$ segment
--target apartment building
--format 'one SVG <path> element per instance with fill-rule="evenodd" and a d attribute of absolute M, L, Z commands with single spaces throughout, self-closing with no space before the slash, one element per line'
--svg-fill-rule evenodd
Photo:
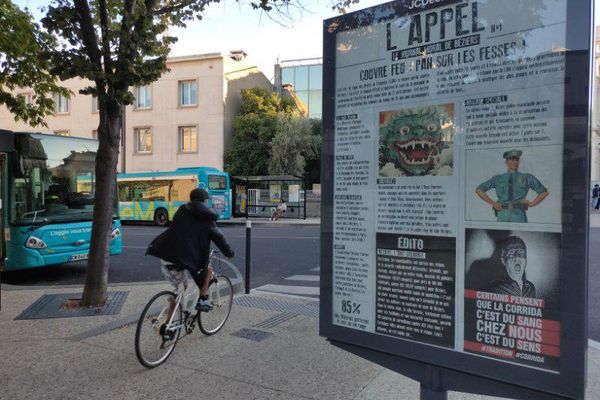
<path fill-rule="evenodd" d="M 246 53 L 242 51 L 235 51 L 228 54 L 213 53 L 170 58 L 167 63 L 169 70 L 158 80 L 149 85 L 131 89 L 135 96 L 135 103 L 126 107 L 119 168 L 120 172 L 163 171 L 181 167 L 208 166 L 223 169 L 223 153 L 231 140 L 233 118 L 239 111 L 241 103 L 241 88 L 261 87 L 272 91 L 272 84 L 256 66 L 248 61 Z M 21 122 L 16 122 L 4 107 L 0 107 L 0 125 L 5 129 L 20 131 L 33 131 L 83 137 L 96 137 L 99 118 L 97 104 L 92 96 L 79 94 L 79 90 L 89 83 L 79 79 L 72 79 L 62 84 L 73 92 L 69 98 L 55 96 L 56 113 L 46 119 L 49 128 L 35 128 Z M 29 99 L 34 94 L 27 90 L 17 91 Z"/>
<path fill-rule="evenodd" d="M 600 181 L 600 102 L 598 98 L 600 91 L 600 27 L 595 27 L 594 44 L 594 70 L 593 79 L 592 112 L 592 117 L 591 160 L 591 181 Z"/>

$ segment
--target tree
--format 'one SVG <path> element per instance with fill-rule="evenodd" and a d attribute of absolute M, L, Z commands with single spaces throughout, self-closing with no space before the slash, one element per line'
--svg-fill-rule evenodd
<path fill-rule="evenodd" d="M 233 175 L 245 176 L 266 175 L 269 169 L 269 160 L 271 156 L 271 143 L 277 131 L 279 114 L 290 114 L 296 111 L 292 99 L 283 99 L 276 94 L 261 88 L 254 88 L 241 90 L 242 102 L 240 115 L 235 117 L 233 127 L 234 132 L 232 144 L 225 154 L 224 162 L 226 171 Z"/>
<path fill-rule="evenodd" d="M 63 80 L 77 77 L 89 80 L 91 84 L 79 93 L 96 96 L 98 100 L 99 116 L 98 136 L 99 144 L 96 160 L 96 194 L 94 207 L 90 251 L 82 302 L 82 306 L 95 306 L 103 304 L 106 300 L 110 236 L 116 187 L 115 182 L 119 148 L 122 107 L 133 102 L 133 94 L 128 90 L 133 87 L 146 85 L 158 79 L 166 69 L 166 61 L 170 45 L 177 40 L 168 34 L 168 28 L 173 26 L 182 27 L 193 18 L 200 18 L 200 14 L 212 0 L 53 0 L 42 20 L 46 32 L 59 38 L 59 46 L 49 51 L 47 60 L 52 64 L 51 72 Z M 260 0 L 251 4 L 253 8 L 268 11 L 289 4 L 289 0 Z"/>
<path fill-rule="evenodd" d="M 306 156 L 306 164 L 305 168 L 306 174 L 306 178 L 308 183 L 320 183 L 321 163 L 321 146 L 320 146 L 322 138 L 322 123 L 321 119 L 310 119 L 311 127 L 311 134 L 314 138 L 319 144 L 319 145 L 314 148 L 314 152 Z"/>
<path fill-rule="evenodd" d="M 207 5 L 221 0 L 53 0 L 41 22 L 47 34 L 58 38 L 58 45 L 48 51 L 46 61 L 52 66 L 50 72 L 63 80 L 78 77 L 92 82 L 79 93 L 95 96 L 98 100 L 99 118 L 98 134 L 99 144 L 96 160 L 96 190 L 89 260 L 82 302 L 85 307 L 103 304 L 106 299 L 110 234 L 116 185 L 115 181 L 120 139 L 121 111 L 124 106 L 132 103 L 133 95 L 128 88 L 146 85 L 156 80 L 167 70 L 166 61 L 170 46 L 177 39 L 169 35 L 169 27 L 185 27 L 187 22 L 195 18 L 201 19 L 201 14 Z M 298 0 L 257 0 L 250 3 L 253 9 L 270 12 L 271 17 L 285 15 L 289 6 L 302 6 Z M 332 8 L 343 7 L 345 2 L 332 0 Z"/>
<path fill-rule="evenodd" d="M 272 150 L 271 159 L 269 163 L 269 173 L 272 175 L 289 175 L 302 176 L 306 170 L 307 159 L 312 159 L 316 157 L 319 151 L 321 140 L 320 136 L 312 135 L 313 129 L 311 122 L 308 118 L 302 116 L 291 114 L 278 116 L 277 131 L 271 143 Z"/>
<path fill-rule="evenodd" d="M 51 36 L 41 31 L 39 26 L 33 22 L 32 17 L 27 11 L 22 11 L 9 0 L 0 0 L 0 53 L 0 104 L 5 105 L 16 120 L 21 120 L 34 126 L 41 125 L 46 126 L 43 117 L 54 113 L 53 93 L 59 93 L 65 95 L 69 92 L 57 84 L 57 78 L 49 72 L 49 64 L 41 55 L 56 44 Z M 34 94 L 29 102 L 23 95 L 15 94 L 15 90 L 24 87 L 33 88 Z"/>

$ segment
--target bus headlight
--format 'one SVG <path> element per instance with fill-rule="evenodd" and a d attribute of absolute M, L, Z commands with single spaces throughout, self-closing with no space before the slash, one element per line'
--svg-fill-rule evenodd
<path fill-rule="evenodd" d="M 120 229 L 119 228 L 115 228 L 111 233 L 111 240 L 113 240 L 118 239 L 121 235 Z"/>
<path fill-rule="evenodd" d="M 47 247 L 46 243 L 42 240 L 34 236 L 29 236 L 26 241 L 25 246 L 25 247 L 35 249 L 42 249 Z"/>

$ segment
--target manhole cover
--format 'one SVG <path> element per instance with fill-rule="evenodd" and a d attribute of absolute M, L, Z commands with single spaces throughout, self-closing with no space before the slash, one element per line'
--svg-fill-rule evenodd
<path fill-rule="evenodd" d="M 75 302 L 72 300 L 81 298 L 81 293 L 47 294 L 42 296 L 18 316 L 14 320 L 41 319 L 79 317 L 105 315 L 113 315 L 119 313 L 127 297 L 128 292 L 124 291 L 119 292 L 109 292 L 107 295 L 107 300 L 103 307 L 99 308 L 75 308 L 69 307 Z"/>
<path fill-rule="evenodd" d="M 231 335 L 239 337 L 246 339 L 252 340 L 258 342 L 262 341 L 272 336 L 272 333 L 255 329 L 244 328 L 240 330 L 233 333 Z"/>

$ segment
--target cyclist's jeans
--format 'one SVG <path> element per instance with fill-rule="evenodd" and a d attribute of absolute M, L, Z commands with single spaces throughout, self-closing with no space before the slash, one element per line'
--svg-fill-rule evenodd
<path fill-rule="evenodd" d="M 187 283 L 186 270 L 201 291 L 206 275 L 207 268 L 205 268 L 198 271 L 192 268 L 184 266 L 177 266 L 171 263 L 161 259 L 161 269 L 166 279 L 173 285 L 176 291 L 182 284 L 186 289 Z"/>

